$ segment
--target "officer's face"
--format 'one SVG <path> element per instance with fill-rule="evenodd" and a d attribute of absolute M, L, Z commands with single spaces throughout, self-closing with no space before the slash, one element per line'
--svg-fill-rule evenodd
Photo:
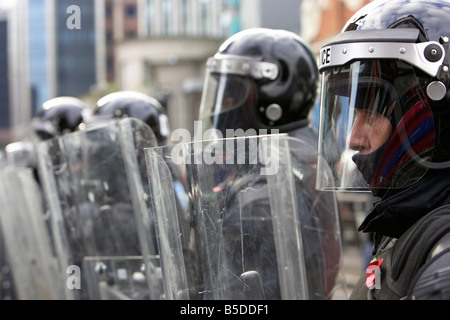
<path fill-rule="evenodd" d="M 371 112 L 365 109 L 355 109 L 355 118 L 352 130 L 349 139 L 349 145 L 352 150 L 358 151 L 362 155 L 371 153 L 380 147 L 386 142 L 390 135 L 392 130 L 392 125 L 388 118 L 380 114 Z"/>

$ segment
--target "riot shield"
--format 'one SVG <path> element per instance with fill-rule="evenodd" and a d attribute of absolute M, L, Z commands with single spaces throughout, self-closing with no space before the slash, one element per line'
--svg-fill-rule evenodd
<path fill-rule="evenodd" d="M 0 222 L 0 300 L 12 300 L 16 299 L 16 297 L 13 280 L 11 272 L 11 267 L 7 253 L 6 249 L 5 238 L 4 234 L 2 230 L 1 221 Z M 0 150 L 0 168 L 3 169 L 7 162 L 4 150 Z M 3 204 L 4 198 L 0 198 L 1 204 Z"/>
<path fill-rule="evenodd" d="M 308 281 L 309 299 L 347 299 L 348 295 L 343 262 L 343 253 L 339 211 L 335 192 L 317 190 L 316 186 L 317 176 L 317 153 L 311 146 L 299 139 L 290 137 L 288 142 L 291 159 L 292 172 L 294 176 L 295 190 L 298 213 L 300 217 Z M 332 177 L 332 169 L 324 166 L 322 176 Z"/>
<path fill-rule="evenodd" d="M 89 129 L 42 142 L 38 144 L 39 165 L 41 178 L 51 213 L 52 229 L 60 263 L 67 272 L 67 290 L 71 292 L 75 299 L 160 299 L 162 292 L 159 259 L 152 215 L 149 203 L 148 181 L 143 150 L 156 145 L 156 140 L 151 128 L 138 119 L 128 118 L 109 122 Z"/>
<path fill-rule="evenodd" d="M 173 146 L 146 149 L 150 188 L 154 204 L 165 292 L 167 299 L 235 299 L 250 300 L 273 299 L 308 299 L 331 298 L 340 264 L 340 232 L 337 220 L 337 208 L 332 192 L 328 214 L 315 213 L 315 207 L 320 199 L 314 189 L 315 163 L 311 162 L 315 154 L 306 144 L 285 135 L 270 135 L 183 143 Z M 177 191 L 175 177 L 181 177 L 188 200 L 187 209 L 183 210 L 176 204 L 180 196 Z M 327 265 L 324 243 L 328 243 L 335 241 L 332 262 Z M 293 151 L 299 151 L 301 156 L 292 156 Z M 333 219 L 329 223 L 322 219 Z"/>
<path fill-rule="evenodd" d="M 5 242 L 5 238 L 0 224 L 0 300 L 13 300 L 17 299 L 17 298 L 14 286 L 14 280 L 12 274 L 12 269 L 7 254 Z"/>
<path fill-rule="evenodd" d="M 55 253 L 53 249 L 47 222 L 47 217 L 44 212 L 41 191 L 32 168 L 16 167 L 8 165 L 0 169 L 0 203 L 2 209 L 0 213 L 0 222 L 4 240 L 3 247 L 9 263 L 9 272 L 14 290 L 16 299 L 34 300 L 39 299 L 64 299 L 64 288 L 61 280 L 62 276 Z"/>

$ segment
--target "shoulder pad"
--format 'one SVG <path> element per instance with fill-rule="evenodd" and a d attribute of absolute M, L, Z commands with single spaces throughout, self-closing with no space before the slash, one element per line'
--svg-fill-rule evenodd
<path fill-rule="evenodd" d="M 437 255 L 441 252 L 449 248 L 450 248 L 450 233 L 448 233 L 438 241 L 430 253 L 429 259 L 431 259 Z"/>
<path fill-rule="evenodd" d="M 406 299 L 427 300 L 450 300 L 450 248 L 447 246 L 446 248 L 442 248 L 439 253 L 435 253 L 431 259 L 421 268 L 412 284 Z"/>

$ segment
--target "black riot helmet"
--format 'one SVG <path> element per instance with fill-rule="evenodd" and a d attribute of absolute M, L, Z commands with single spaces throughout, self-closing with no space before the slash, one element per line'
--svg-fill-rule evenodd
<path fill-rule="evenodd" d="M 146 94 L 134 91 L 118 91 L 105 96 L 98 101 L 93 115 L 97 118 L 110 119 L 128 117 L 139 119 L 148 125 L 153 131 L 157 139 L 159 145 L 166 144 L 169 133 L 169 129 L 168 118 L 162 106 L 158 100 Z"/>
<path fill-rule="evenodd" d="M 450 1 L 422 0 L 376 0 L 365 6 L 348 21 L 339 35 L 321 49 L 319 64 L 322 80 L 321 114 L 319 150 L 319 167 L 326 162 L 334 167 L 336 174 L 335 184 L 338 188 L 357 190 L 371 190 L 376 196 L 383 196 L 388 189 L 400 189 L 416 183 L 431 169 L 450 168 L 450 141 L 449 48 L 450 26 L 448 19 L 450 12 Z M 333 153 L 331 146 L 337 144 L 345 157 Z M 330 181 L 319 181 L 319 188 L 331 186 Z"/>
<path fill-rule="evenodd" d="M 86 121 L 91 116 L 91 111 L 86 103 L 76 97 L 64 96 L 53 98 L 43 103 L 42 107 L 38 112 L 36 116 L 32 121 L 32 126 L 33 132 L 37 135 L 39 139 L 44 140 L 48 139 L 78 130 L 79 125 Z"/>
<path fill-rule="evenodd" d="M 200 119 L 203 123 L 203 129 L 219 129 L 224 135 L 226 129 L 277 129 L 283 133 L 305 125 L 308 116 L 317 99 L 319 82 L 317 65 L 310 49 L 300 37 L 290 31 L 259 28 L 255 28 L 242 31 L 232 36 L 223 43 L 216 54 L 207 61 L 207 68 L 200 110 Z"/>

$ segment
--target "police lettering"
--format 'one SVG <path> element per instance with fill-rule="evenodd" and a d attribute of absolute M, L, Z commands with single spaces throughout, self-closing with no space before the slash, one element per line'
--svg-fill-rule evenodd
<path fill-rule="evenodd" d="M 331 47 L 326 47 L 321 50 L 321 65 L 326 65 L 330 63 L 331 61 Z"/>

